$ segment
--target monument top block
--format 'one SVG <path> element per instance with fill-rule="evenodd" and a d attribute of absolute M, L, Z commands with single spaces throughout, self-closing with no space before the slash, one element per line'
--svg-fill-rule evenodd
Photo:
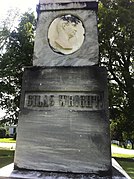
<path fill-rule="evenodd" d="M 35 66 L 86 66 L 98 64 L 98 55 L 99 53 L 98 38 L 97 21 L 96 12 L 98 8 L 98 0 L 39 0 L 39 5 L 37 6 L 38 20 L 34 49 L 34 53 L 33 64 Z"/>
<path fill-rule="evenodd" d="M 77 2 L 98 2 L 98 0 L 39 0 L 39 3 L 43 4 L 46 3 L 44 4 L 55 3 L 64 3 Z"/>
<path fill-rule="evenodd" d="M 80 9 L 92 9 L 94 10 L 98 8 L 98 0 L 39 0 L 39 10 L 53 10 L 51 9 L 55 10 L 58 9 L 56 10 L 61 9 L 77 9 L 75 8 Z"/>

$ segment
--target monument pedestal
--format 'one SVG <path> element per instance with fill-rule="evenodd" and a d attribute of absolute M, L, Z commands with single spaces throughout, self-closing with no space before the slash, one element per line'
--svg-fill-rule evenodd
<path fill-rule="evenodd" d="M 71 173 L 82 174 L 90 174 L 95 173 L 99 175 L 106 175 L 111 173 L 111 159 L 109 130 L 108 111 L 106 70 L 102 67 L 93 66 L 91 67 L 36 67 L 26 68 L 24 73 L 23 80 L 21 102 L 21 110 L 18 127 L 17 143 L 15 157 L 15 168 L 20 169 L 27 169 L 32 170 Z"/>
<path fill-rule="evenodd" d="M 106 69 L 102 67 L 98 67 L 98 53 L 99 49 L 98 42 L 96 10 L 98 6 L 98 0 L 54 0 L 40 0 L 38 8 L 38 21 L 34 48 L 33 67 L 26 68 L 24 73 L 23 80 L 21 100 L 21 112 L 19 118 L 16 150 L 14 164 L 15 168 L 19 171 L 23 170 L 43 172 L 49 178 L 93 178 L 102 177 L 111 178 L 111 173 L 112 169 L 111 164 L 110 137 L 109 130 L 108 107 L 107 78 Z"/>
<path fill-rule="evenodd" d="M 55 174 L 51 172 L 47 173 L 49 172 L 30 171 L 26 170 L 13 170 L 14 165 L 13 163 L 7 166 L 0 169 L 0 179 L 13 179 L 17 178 L 28 179 L 61 179 L 80 179 L 131 179 L 128 175 L 116 161 L 115 159 L 112 159 L 112 177 L 106 176 L 101 177 L 97 175 L 93 174 L 92 175 L 88 174 L 84 175 L 85 174 L 73 174 L 67 173 L 69 174 L 59 173 Z"/>

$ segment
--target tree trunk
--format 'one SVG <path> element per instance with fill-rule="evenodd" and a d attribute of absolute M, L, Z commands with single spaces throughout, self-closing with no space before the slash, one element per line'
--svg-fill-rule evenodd
<path fill-rule="evenodd" d="M 134 149 L 134 142 L 130 142 L 132 143 L 132 149 Z"/>

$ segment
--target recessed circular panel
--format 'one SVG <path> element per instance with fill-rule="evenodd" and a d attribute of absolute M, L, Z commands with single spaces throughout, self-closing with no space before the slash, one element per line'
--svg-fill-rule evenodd
<path fill-rule="evenodd" d="M 53 21 L 50 25 L 49 29 L 48 30 L 48 40 L 50 45 L 53 50 L 54 51 L 58 53 L 66 54 L 70 54 L 78 50 L 82 45 L 84 40 L 85 30 L 81 21 L 77 17 L 70 15 L 66 15 L 58 17 L 57 18 L 53 20 Z"/>

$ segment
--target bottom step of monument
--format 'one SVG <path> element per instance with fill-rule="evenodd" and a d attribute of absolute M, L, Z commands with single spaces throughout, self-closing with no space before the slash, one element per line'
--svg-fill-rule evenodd
<path fill-rule="evenodd" d="M 108 176 L 98 176 L 94 174 L 77 174 L 65 173 L 61 173 L 43 172 L 36 171 L 20 170 L 22 171 L 17 170 L 13 170 L 14 165 L 13 163 L 7 166 L 0 169 L 0 179 L 131 179 L 118 163 L 117 163 L 115 159 L 112 159 L 112 177 Z"/>

